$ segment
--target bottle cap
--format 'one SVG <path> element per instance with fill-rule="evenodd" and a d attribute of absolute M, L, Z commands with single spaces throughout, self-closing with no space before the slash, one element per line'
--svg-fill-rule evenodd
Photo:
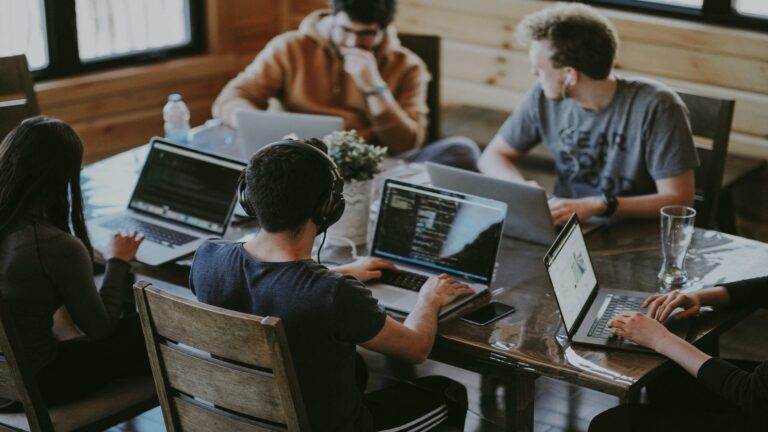
<path fill-rule="evenodd" d="M 168 101 L 171 102 L 177 102 L 182 100 L 182 96 L 179 94 L 173 93 L 175 94 L 170 94 L 168 97 Z"/>

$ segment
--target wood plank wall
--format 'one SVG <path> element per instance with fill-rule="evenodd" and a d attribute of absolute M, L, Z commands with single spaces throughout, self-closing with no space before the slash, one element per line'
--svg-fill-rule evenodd
<path fill-rule="evenodd" d="M 658 79 L 676 89 L 736 100 L 735 113 L 730 148 L 733 153 L 768 158 L 768 32 L 753 32 L 607 9 L 600 9 L 614 22 L 622 41 L 619 52 L 617 70 L 626 75 L 639 75 Z M 444 103 L 457 103 L 512 111 L 533 82 L 525 50 L 517 44 L 514 35 L 515 27 L 522 17 L 549 5 L 550 1 L 532 0 L 400 0 L 396 27 L 402 31 L 435 34 L 442 36 L 442 95 Z"/>
<path fill-rule="evenodd" d="M 169 93 L 181 93 L 191 111 L 192 126 L 202 123 L 209 118 L 212 102 L 221 89 L 272 37 L 289 28 L 287 1 L 280 0 L 206 0 L 207 28 L 207 51 L 204 55 L 167 61 L 150 65 L 125 68 L 42 82 L 35 84 L 42 113 L 68 121 L 82 137 L 86 145 L 85 162 L 91 162 L 147 142 L 151 136 L 162 134 L 162 108 Z"/>
<path fill-rule="evenodd" d="M 36 87 L 42 112 L 71 122 L 86 142 L 86 163 L 146 142 L 149 137 L 162 133 L 162 107 L 169 92 L 181 92 L 191 109 L 193 126 L 209 118 L 212 101 L 226 82 L 250 62 L 258 51 L 276 34 L 297 27 L 301 19 L 310 11 L 328 6 L 327 0 L 207 0 L 208 50 L 206 55 L 38 83 Z M 751 32 L 603 9 L 616 25 L 622 39 L 617 69 L 626 74 L 638 74 L 659 79 L 675 88 L 737 99 L 731 146 L 731 152 L 768 158 L 768 33 Z M 397 28 L 407 32 L 437 34 L 443 37 L 442 93 L 444 103 L 459 103 L 511 111 L 532 83 L 525 51 L 514 39 L 514 28 L 522 17 L 551 3 L 543 0 L 399 0 Z"/>

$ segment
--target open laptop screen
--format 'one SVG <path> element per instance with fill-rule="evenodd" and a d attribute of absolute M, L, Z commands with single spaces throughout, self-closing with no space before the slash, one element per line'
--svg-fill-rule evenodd
<path fill-rule="evenodd" d="M 505 203 L 475 196 L 418 186 L 388 179 L 384 187 L 372 251 L 372 255 L 418 265 L 489 284 L 492 278 L 506 211 Z"/>
<path fill-rule="evenodd" d="M 545 259 L 545 262 L 566 329 L 570 335 L 582 311 L 586 306 L 590 296 L 597 286 L 597 281 L 580 226 L 574 218 L 565 227 Z"/>
<path fill-rule="evenodd" d="M 160 142 L 154 141 L 128 207 L 199 229 L 216 233 L 220 235 L 224 233 L 228 219 L 233 208 L 238 181 L 243 166 L 235 162 Z"/>

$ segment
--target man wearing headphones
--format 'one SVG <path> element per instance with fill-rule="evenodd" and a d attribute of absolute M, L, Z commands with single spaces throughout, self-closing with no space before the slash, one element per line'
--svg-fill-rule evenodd
<path fill-rule="evenodd" d="M 401 323 L 387 316 L 362 282 L 380 277 L 383 269 L 397 270 L 391 263 L 376 259 L 363 260 L 331 270 L 312 260 L 311 253 L 315 238 L 340 218 L 344 208 L 343 182 L 322 141 L 314 139 L 305 141 L 286 140 L 271 144 L 255 154 L 244 171 L 240 191 L 240 201 L 246 211 L 257 219 L 261 229 L 252 240 L 242 243 L 215 240 L 204 243 L 196 253 L 190 275 L 190 286 L 201 302 L 255 315 L 278 317 L 283 321 L 299 383 L 312 428 L 319 431 L 332 430 L 356 431 L 379 430 L 427 430 L 446 421 L 463 429 L 467 406 L 466 390 L 462 385 L 444 377 L 424 377 L 363 395 L 368 372 L 356 352 L 356 345 L 413 363 L 423 362 L 431 351 L 435 336 L 439 308 L 458 297 L 472 293 L 471 288 L 446 275 L 431 278 L 421 289 L 417 308 Z"/>
<path fill-rule="evenodd" d="M 524 18 L 518 26 L 518 37 L 528 48 L 531 71 L 538 81 L 502 126 L 480 158 L 479 167 L 485 174 L 514 181 L 525 181 L 515 164 L 539 142 L 543 142 L 554 158 L 557 176 L 554 197 L 549 202 L 554 223 L 563 224 L 575 211 L 582 221 L 595 216 L 612 216 L 648 218 L 658 217 L 660 208 L 670 204 L 692 205 L 694 196 L 694 170 L 698 162 L 685 106 L 677 94 L 662 84 L 653 80 L 618 77 L 611 74 L 618 45 L 617 32 L 610 22 L 589 6 L 569 3 L 549 7 Z"/>

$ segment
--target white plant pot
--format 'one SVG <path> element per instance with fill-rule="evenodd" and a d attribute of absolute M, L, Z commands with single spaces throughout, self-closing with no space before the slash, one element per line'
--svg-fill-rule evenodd
<path fill-rule="evenodd" d="M 367 240 L 369 221 L 372 181 L 368 180 L 365 181 L 357 181 L 345 182 L 343 194 L 345 199 L 346 205 L 343 215 L 340 220 L 328 229 L 327 238 L 328 243 L 332 245 L 340 246 L 349 245 L 351 241 L 356 245 L 364 245 Z"/>

